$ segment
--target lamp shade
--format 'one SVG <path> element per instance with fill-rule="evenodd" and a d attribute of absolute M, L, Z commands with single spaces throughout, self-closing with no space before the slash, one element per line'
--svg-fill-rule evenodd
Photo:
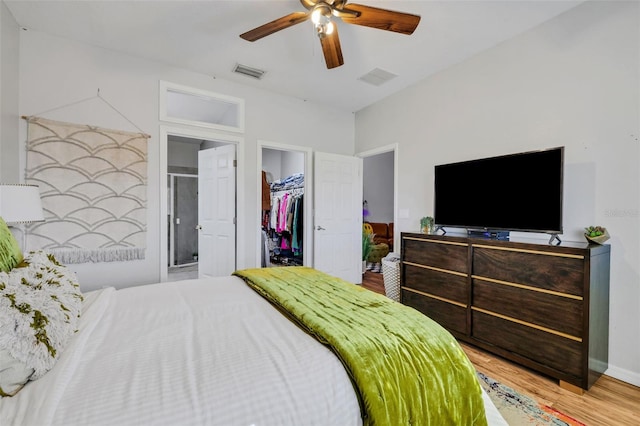
<path fill-rule="evenodd" d="M 39 187 L 35 185 L 19 184 L 0 184 L 0 215 L 7 224 L 14 224 L 44 221 L 44 217 L 40 197 Z"/>

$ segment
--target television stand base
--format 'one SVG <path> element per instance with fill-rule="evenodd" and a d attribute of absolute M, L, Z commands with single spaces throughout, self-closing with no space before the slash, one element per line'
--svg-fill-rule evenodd
<path fill-rule="evenodd" d="M 475 229 L 468 229 L 467 232 L 468 237 L 475 238 L 484 238 L 502 240 L 509 240 L 509 231 L 503 231 L 480 229 L 481 230 Z"/>
<path fill-rule="evenodd" d="M 548 243 L 549 245 L 553 245 L 554 244 L 554 240 L 557 240 L 557 244 L 556 242 L 555 245 L 560 245 L 561 243 L 561 241 L 557 234 L 551 234 L 551 236 Z"/>

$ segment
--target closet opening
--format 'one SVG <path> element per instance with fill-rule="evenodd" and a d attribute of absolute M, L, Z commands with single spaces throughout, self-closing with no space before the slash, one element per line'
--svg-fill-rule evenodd
<path fill-rule="evenodd" d="M 308 206 L 305 206 L 309 199 L 306 169 L 307 155 L 304 151 L 299 151 L 262 146 L 261 151 L 261 161 L 260 240 L 260 258 L 259 263 L 261 267 L 308 265 L 307 218 Z"/>

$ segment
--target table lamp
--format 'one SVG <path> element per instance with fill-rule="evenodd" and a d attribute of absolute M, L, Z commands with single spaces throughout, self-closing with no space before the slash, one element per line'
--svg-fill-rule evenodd
<path fill-rule="evenodd" d="M 0 215 L 9 226 L 18 224 L 19 225 L 34 222 L 41 222 L 45 220 L 43 213 L 39 189 L 38 185 L 20 184 L 0 184 Z M 22 234 L 23 240 L 22 249 L 26 250 L 26 232 L 22 228 Z"/>

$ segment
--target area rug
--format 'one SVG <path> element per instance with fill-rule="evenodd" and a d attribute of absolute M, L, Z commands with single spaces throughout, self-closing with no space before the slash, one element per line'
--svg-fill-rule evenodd
<path fill-rule="evenodd" d="M 534 399 L 521 394 L 513 389 L 494 380 L 481 373 L 477 373 L 481 385 L 508 424 L 514 426 L 585 426 L 584 424 L 546 405 L 540 403 Z"/>

